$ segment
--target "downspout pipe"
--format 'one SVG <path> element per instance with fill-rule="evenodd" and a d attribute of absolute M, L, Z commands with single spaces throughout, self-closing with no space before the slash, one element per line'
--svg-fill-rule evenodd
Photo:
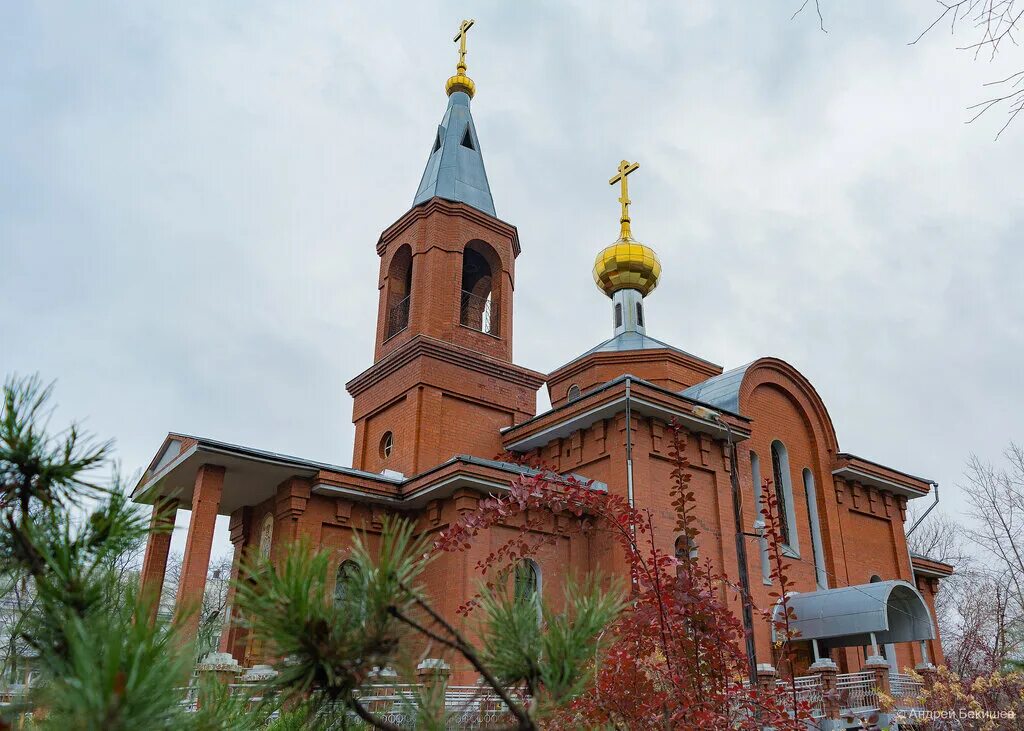
<path fill-rule="evenodd" d="M 625 378 L 626 460 L 627 501 L 631 514 L 634 510 L 634 493 L 632 447 L 631 402 L 631 378 L 628 374 Z M 631 540 L 635 550 L 638 552 L 636 523 L 634 518 L 631 522 Z M 634 595 L 638 590 L 637 579 L 634 574 L 631 588 Z"/>
<path fill-rule="evenodd" d="M 928 515 L 939 503 L 939 485 L 936 481 L 931 483 L 934 489 L 934 501 L 918 519 L 914 523 L 909 530 L 905 534 L 908 539 L 921 523 Z"/>
<path fill-rule="evenodd" d="M 627 375 L 625 378 L 625 408 L 626 430 L 626 461 L 627 495 L 628 505 L 631 510 L 634 508 L 634 495 L 633 472 L 632 449 L 631 408 L 631 377 Z"/>

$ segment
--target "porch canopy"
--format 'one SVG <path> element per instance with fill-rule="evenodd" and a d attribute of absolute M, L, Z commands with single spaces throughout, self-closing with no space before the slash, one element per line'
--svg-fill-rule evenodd
<path fill-rule="evenodd" d="M 790 623 L 799 640 L 818 640 L 820 645 L 828 648 L 872 645 L 872 633 L 876 643 L 885 644 L 933 639 L 934 631 L 930 613 L 922 596 L 911 584 L 900 579 L 791 595 L 788 601 L 797 618 Z"/>

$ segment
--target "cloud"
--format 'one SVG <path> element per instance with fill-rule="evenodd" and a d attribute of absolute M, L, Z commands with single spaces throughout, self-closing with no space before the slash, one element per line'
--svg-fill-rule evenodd
<path fill-rule="evenodd" d="M 1024 346 L 1018 174 L 1024 129 L 1010 131 L 995 145 L 992 123 L 963 125 L 964 108 L 999 68 L 974 64 L 942 36 L 906 46 L 928 20 L 915 3 L 890 3 L 881 8 L 827 7 L 829 34 L 817 32 L 815 19 L 766 3 L 487 3 L 476 4 L 468 65 L 480 89 L 473 108 L 499 216 L 518 226 L 523 246 L 516 278 L 516 361 L 548 372 L 608 336 L 611 313 L 589 277 L 594 254 L 616 236 L 617 206 L 606 179 L 623 156 L 641 161 L 633 186 L 635 234 L 660 252 L 666 273 L 648 308 L 650 333 L 729 368 L 768 353 L 794 362 L 816 385 L 829 405 L 843 448 L 952 485 L 971 451 L 994 457 L 1019 431 L 1019 364 Z M 410 203 L 445 103 L 442 87 L 454 64 L 452 36 L 463 6 L 241 3 L 199 7 L 152 3 L 89 5 L 11 4 L 0 10 L 0 232 L 7 294 L 0 368 L 57 377 L 63 415 L 88 415 L 94 431 L 117 436 L 126 468 L 143 467 L 170 428 L 346 465 L 352 452 L 351 403 L 342 384 L 370 364 L 376 307 L 376 238 Z"/>

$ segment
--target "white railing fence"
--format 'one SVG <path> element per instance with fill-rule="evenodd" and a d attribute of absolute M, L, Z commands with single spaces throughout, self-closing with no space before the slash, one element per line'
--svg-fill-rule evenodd
<path fill-rule="evenodd" d="M 818 717 L 824 716 L 821 676 L 817 675 L 795 677 L 792 687 L 789 680 L 776 680 L 776 686 L 789 693 L 795 686 L 796 700 L 800 703 L 806 703 L 810 706 L 812 715 Z"/>
<path fill-rule="evenodd" d="M 503 701 L 491 691 L 478 686 L 446 686 L 444 700 L 446 729 L 462 731 L 492 727 L 508 723 L 513 720 Z M 418 725 L 419 698 L 424 691 L 424 686 L 413 684 L 381 684 L 365 686 L 358 694 L 361 703 L 379 718 L 402 728 L 415 729 Z M 343 729 L 359 723 L 358 716 L 339 705 L 320 712 L 327 729 Z M 257 682 L 235 682 L 228 685 L 232 695 L 248 698 L 254 703 L 261 701 L 266 689 L 265 683 Z M 183 706 L 190 711 L 196 711 L 200 702 L 200 693 L 197 675 L 193 675 L 192 682 L 186 687 L 179 688 Z M 513 692 L 513 697 L 522 702 L 526 702 L 518 693 Z"/>
<path fill-rule="evenodd" d="M 842 711 L 854 713 L 877 710 L 880 706 L 874 673 L 869 671 L 837 675 L 837 690 L 839 694 Z"/>
<path fill-rule="evenodd" d="M 905 674 L 895 673 L 890 673 L 889 679 L 890 685 L 890 693 L 899 709 L 916 709 L 922 707 L 922 694 L 925 686 L 923 682 Z"/>

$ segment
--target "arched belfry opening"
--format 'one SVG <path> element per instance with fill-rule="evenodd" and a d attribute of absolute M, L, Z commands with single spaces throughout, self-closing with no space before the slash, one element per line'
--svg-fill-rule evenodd
<path fill-rule="evenodd" d="M 464 248 L 461 276 L 460 324 L 475 330 L 492 335 L 498 335 L 498 303 L 500 299 L 498 291 L 498 274 L 500 274 L 500 261 L 492 248 L 484 242 L 472 241 Z"/>
<path fill-rule="evenodd" d="M 389 338 L 408 328 L 410 313 L 413 263 L 411 247 L 407 244 L 401 246 L 394 254 L 389 265 L 386 283 L 386 295 L 387 300 L 386 315 L 386 338 Z"/>

